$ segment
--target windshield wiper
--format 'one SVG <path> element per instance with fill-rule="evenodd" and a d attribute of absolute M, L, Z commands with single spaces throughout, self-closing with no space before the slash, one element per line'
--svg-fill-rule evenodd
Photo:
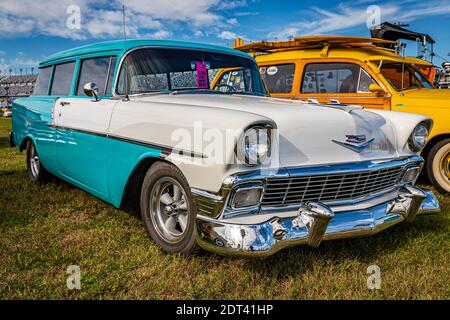
<path fill-rule="evenodd" d="M 174 90 L 169 93 L 173 95 L 186 94 L 225 94 L 224 92 L 216 90 L 206 89 L 189 89 L 185 90 Z"/>
<path fill-rule="evenodd" d="M 235 91 L 233 92 L 228 92 L 225 94 L 235 94 L 242 95 L 259 96 L 265 97 L 269 96 L 266 94 L 255 92 L 243 92 Z"/>

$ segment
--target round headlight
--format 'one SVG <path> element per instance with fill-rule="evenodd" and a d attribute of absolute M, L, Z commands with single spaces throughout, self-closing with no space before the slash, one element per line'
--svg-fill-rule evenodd
<path fill-rule="evenodd" d="M 258 126 L 260 125 L 249 128 L 245 131 L 238 144 L 237 149 L 237 153 L 238 159 L 242 162 L 247 165 L 254 166 L 259 165 L 265 163 L 270 156 L 271 148 L 271 139 L 270 134 L 271 128 L 266 126 Z"/>
<path fill-rule="evenodd" d="M 418 125 L 417 125 L 414 130 L 409 140 L 409 145 L 412 151 L 417 152 L 421 151 L 425 146 L 427 142 L 429 133 L 428 127 L 424 124 L 422 123 Z"/>

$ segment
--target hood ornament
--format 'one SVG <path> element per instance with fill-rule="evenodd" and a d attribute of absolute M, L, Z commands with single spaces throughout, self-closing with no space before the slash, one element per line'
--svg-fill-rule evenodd
<path fill-rule="evenodd" d="M 347 148 L 358 153 L 362 152 L 363 151 L 368 148 L 375 139 L 376 138 L 373 138 L 367 141 L 366 135 L 346 135 L 346 142 L 336 141 L 338 140 L 332 140 L 332 142 Z"/>

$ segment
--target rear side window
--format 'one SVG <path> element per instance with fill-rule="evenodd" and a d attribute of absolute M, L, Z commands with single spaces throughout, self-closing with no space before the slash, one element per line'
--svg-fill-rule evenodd
<path fill-rule="evenodd" d="M 100 58 L 95 58 L 83 60 L 81 65 L 80 74 L 78 82 L 77 95 L 84 95 L 84 91 L 83 88 L 85 84 L 91 82 L 95 83 L 98 89 L 100 95 L 110 95 L 111 91 L 112 83 L 116 61 L 116 57 L 104 57 Z"/>
<path fill-rule="evenodd" d="M 74 72 L 75 62 L 66 63 L 55 65 L 55 69 L 52 84 L 51 95 L 70 95 L 71 86 Z"/>
<path fill-rule="evenodd" d="M 371 77 L 359 65 L 348 63 L 313 63 L 306 65 L 304 73 L 301 90 L 302 93 L 315 93 L 319 94 L 338 93 L 364 93 L 369 92 L 369 88 L 370 84 L 375 83 Z"/>
<path fill-rule="evenodd" d="M 266 66 L 260 67 L 260 73 L 268 88 L 270 93 L 291 93 L 293 84 L 295 69 L 295 64 L 284 64 L 278 65 Z"/>
<path fill-rule="evenodd" d="M 48 91 L 50 78 L 52 69 L 51 65 L 50 67 L 41 68 L 39 71 L 39 74 L 37 78 L 35 86 L 33 91 L 33 95 L 48 95 Z"/>

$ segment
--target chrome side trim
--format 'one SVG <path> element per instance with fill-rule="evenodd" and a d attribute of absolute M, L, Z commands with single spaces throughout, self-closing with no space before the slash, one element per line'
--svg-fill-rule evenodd
<path fill-rule="evenodd" d="M 66 130 L 87 134 L 93 135 L 101 137 L 108 138 L 128 143 L 135 144 L 155 149 L 159 149 L 164 156 L 168 156 L 172 153 L 178 154 L 182 156 L 194 157 L 199 158 L 207 158 L 207 156 L 193 151 L 175 148 L 168 146 L 155 143 L 152 143 L 140 140 L 102 132 L 92 131 L 70 127 L 62 126 L 58 126 L 50 124 L 47 124 L 47 126 L 55 129 Z"/>

